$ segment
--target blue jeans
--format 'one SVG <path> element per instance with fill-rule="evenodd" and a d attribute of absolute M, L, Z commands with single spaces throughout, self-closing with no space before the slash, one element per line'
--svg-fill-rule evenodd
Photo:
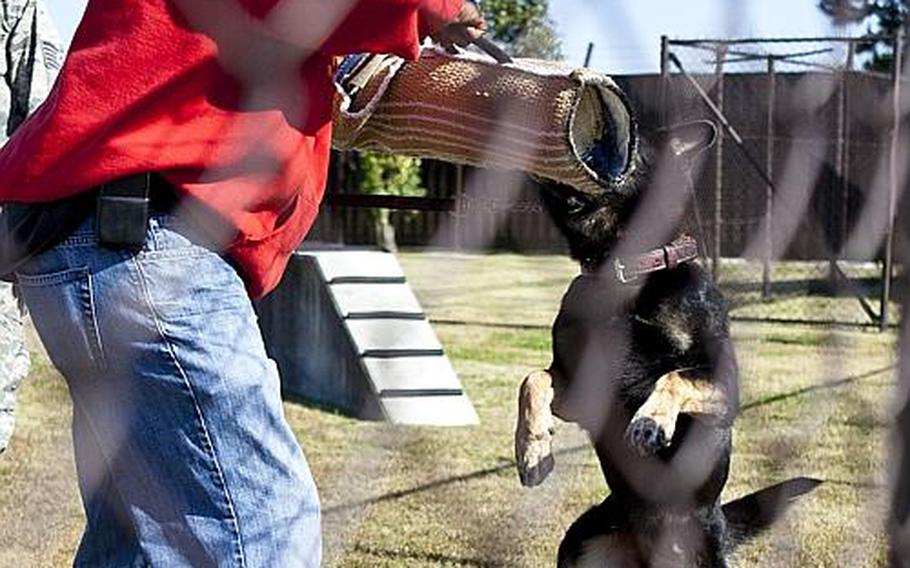
<path fill-rule="evenodd" d="M 277 367 L 266 354 L 252 306 L 238 273 L 222 256 L 199 244 L 188 228 L 173 216 L 161 214 L 152 217 L 145 245 L 138 253 L 98 246 L 92 218 L 59 246 L 32 259 L 17 276 L 31 316 L 53 362 L 66 378 L 74 404 L 73 431 L 77 471 L 88 523 L 75 559 L 75 566 L 176 566 L 318 567 L 321 553 L 320 514 L 316 488 L 300 448 L 283 415 Z"/>

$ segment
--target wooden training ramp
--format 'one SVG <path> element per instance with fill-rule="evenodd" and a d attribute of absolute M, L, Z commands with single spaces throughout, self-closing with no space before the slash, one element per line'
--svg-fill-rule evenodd
<path fill-rule="evenodd" d="M 335 248 L 303 250 L 294 254 L 282 283 L 275 291 L 256 305 L 269 354 L 279 365 L 284 393 L 363 418 L 388 421 L 396 424 L 454 426 L 478 424 L 478 417 L 394 255 L 379 251 Z"/>

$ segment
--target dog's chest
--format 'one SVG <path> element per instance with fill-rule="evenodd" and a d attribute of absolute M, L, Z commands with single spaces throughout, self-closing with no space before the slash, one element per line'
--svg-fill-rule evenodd
<path fill-rule="evenodd" d="M 593 537 L 583 542 L 579 556 L 568 568 L 639 568 L 646 565 L 664 568 L 683 568 L 700 565 L 699 558 L 687 549 L 685 541 L 668 534 L 650 547 L 650 554 L 646 554 L 647 562 L 642 559 L 641 554 L 632 536 L 628 534 L 605 534 Z"/>
<path fill-rule="evenodd" d="M 607 567 L 636 568 L 641 565 L 634 550 L 634 545 L 628 535 L 617 535 L 600 535 L 583 542 L 581 546 L 581 553 L 575 561 L 569 568 L 602 568 Z"/>

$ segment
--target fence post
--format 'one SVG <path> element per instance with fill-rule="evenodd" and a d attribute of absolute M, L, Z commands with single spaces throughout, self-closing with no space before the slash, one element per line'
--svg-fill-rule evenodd
<path fill-rule="evenodd" d="M 835 291 L 839 282 L 838 275 L 840 271 L 837 263 L 847 240 L 849 207 L 849 183 L 848 178 L 849 164 L 847 140 L 849 136 L 849 121 L 847 116 L 848 94 L 848 72 L 852 67 L 854 56 L 854 45 L 852 41 L 848 41 L 845 65 L 839 75 L 837 106 L 837 117 L 835 143 L 835 160 L 834 165 L 839 201 L 832 200 L 828 210 L 832 219 L 829 223 L 837 221 L 837 226 L 825 225 L 830 227 L 831 244 L 829 251 L 829 266 L 828 275 L 830 288 Z"/>
<path fill-rule="evenodd" d="M 329 213 L 330 225 L 329 229 L 330 239 L 339 244 L 343 244 L 345 236 L 344 233 L 344 220 L 339 218 L 343 213 L 335 204 L 335 199 L 329 199 Z M 347 188 L 347 175 L 348 153 L 345 151 L 339 151 L 336 155 L 337 159 L 335 163 L 336 173 L 336 177 L 335 182 L 330 190 L 333 193 L 343 193 Z"/>
<path fill-rule="evenodd" d="M 668 111 L 667 107 L 669 84 L 670 79 L 669 72 L 669 60 L 670 46 L 668 36 L 662 34 L 661 38 L 660 59 L 660 77 L 661 77 L 659 89 L 659 116 L 660 126 L 663 127 L 667 125 L 667 119 Z"/>
<path fill-rule="evenodd" d="M 452 225 L 453 229 L 452 240 L 452 245 L 456 251 L 461 251 L 463 247 L 462 239 L 463 231 L 463 219 L 465 214 L 463 209 L 464 205 L 464 166 L 460 164 L 455 166 L 455 198 L 456 202 L 455 209 L 453 213 L 454 217 Z"/>
<path fill-rule="evenodd" d="M 890 301 L 893 270 L 894 240 L 894 231 L 899 178 L 898 180 L 899 164 L 900 124 L 902 119 L 901 104 L 901 91 L 904 38 L 902 32 L 898 32 L 895 38 L 893 80 L 892 107 L 893 112 L 891 134 L 889 162 L 888 207 L 888 214 L 886 232 L 885 256 L 882 277 L 882 290 L 880 312 L 880 330 L 885 331 L 888 326 L 888 305 Z"/>
<path fill-rule="evenodd" d="M 725 130 L 720 129 L 717 140 L 715 158 L 716 165 L 715 178 L 713 238 L 712 249 L 712 273 L 714 280 L 718 282 L 720 264 L 722 240 L 723 168 Z M 725 45 L 719 43 L 716 47 L 716 64 L 715 68 L 716 86 L 716 105 L 722 114 L 724 110 L 724 63 L 727 49 Z"/>
<path fill-rule="evenodd" d="M 849 237 L 850 227 L 849 223 L 850 217 L 850 141 L 852 134 L 850 111 L 850 91 L 849 74 L 853 69 L 853 61 L 856 51 L 856 44 L 851 41 L 847 43 L 847 66 L 843 74 L 841 84 L 841 109 L 843 113 L 843 152 L 840 175 L 841 183 L 841 215 L 840 238 L 840 248 L 843 249 Z M 843 254 L 844 250 L 839 250 L 838 254 Z"/>
<path fill-rule="evenodd" d="M 768 80 L 766 140 L 766 175 L 773 180 L 774 162 L 775 134 L 776 75 L 775 62 L 774 56 L 769 56 L 767 60 Z M 771 294 L 771 264 L 773 257 L 773 198 L 774 194 L 773 187 L 769 184 L 765 185 L 765 213 L 764 217 L 765 241 L 763 260 L 762 283 L 762 299 L 768 299 Z"/>
<path fill-rule="evenodd" d="M 849 41 L 847 48 L 847 58 L 845 68 L 841 75 L 839 106 L 838 150 L 837 173 L 840 184 L 840 195 L 841 203 L 838 250 L 834 251 L 836 255 L 844 254 L 843 248 L 848 240 L 849 225 L 850 157 L 851 123 L 849 105 L 849 73 L 853 67 L 855 51 L 855 42 Z"/>

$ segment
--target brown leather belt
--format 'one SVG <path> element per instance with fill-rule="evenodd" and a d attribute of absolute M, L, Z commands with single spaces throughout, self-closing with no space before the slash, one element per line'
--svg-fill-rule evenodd
<path fill-rule="evenodd" d="M 689 235 L 683 234 L 672 242 L 660 248 L 629 258 L 615 258 L 613 262 L 616 276 L 619 281 L 624 284 L 633 282 L 643 275 L 664 270 L 671 270 L 683 263 L 696 259 L 699 253 L 697 240 Z"/>

